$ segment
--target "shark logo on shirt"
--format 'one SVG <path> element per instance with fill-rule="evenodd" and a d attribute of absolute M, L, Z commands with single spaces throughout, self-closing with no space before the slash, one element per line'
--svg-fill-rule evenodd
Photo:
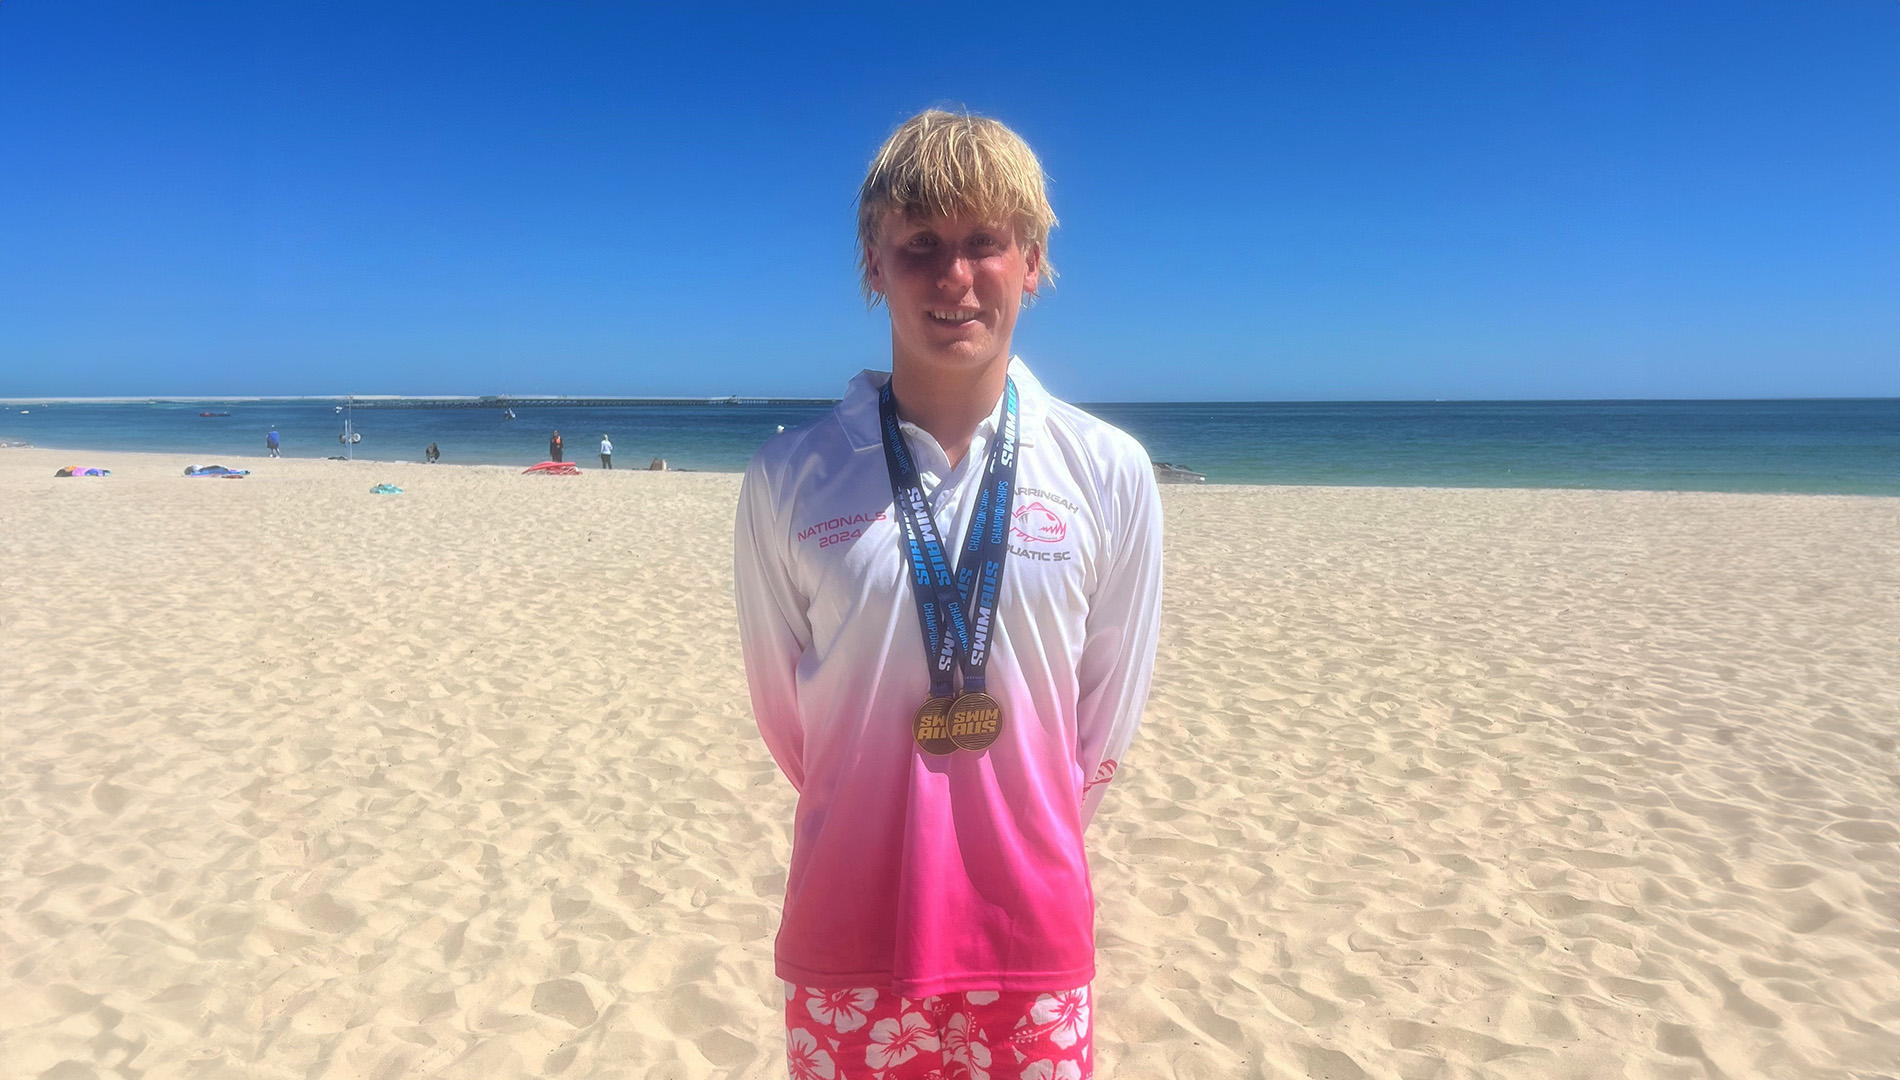
<path fill-rule="evenodd" d="M 1040 543 L 1060 543 L 1067 535 L 1067 526 L 1060 516 L 1039 501 L 1034 501 L 1016 510 L 1011 532 L 1013 536 L 1027 542 Z"/>

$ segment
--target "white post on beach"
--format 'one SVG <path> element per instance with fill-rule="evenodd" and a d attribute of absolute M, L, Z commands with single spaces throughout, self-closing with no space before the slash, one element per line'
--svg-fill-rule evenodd
<path fill-rule="evenodd" d="M 353 414 L 353 395 L 346 395 L 346 407 L 338 407 L 336 411 L 344 414 L 343 430 L 339 438 L 340 443 L 346 446 L 347 459 L 353 461 L 354 444 L 361 438 L 353 432 L 352 418 Z"/>

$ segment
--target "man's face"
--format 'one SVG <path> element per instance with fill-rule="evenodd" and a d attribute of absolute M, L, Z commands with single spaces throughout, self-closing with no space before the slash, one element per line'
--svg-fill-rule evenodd
<path fill-rule="evenodd" d="M 982 367 L 999 359 L 1007 360 L 1013 330 L 1025 291 L 1033 293 L 1038 286 L 1039 255 L 1024 250 L 1009 225 L 960 217 L 913 220 L 896 210 L 887 211 L 868 259 L 869 281 L 889 307 L 896 359 L 939 369 L 963 370 Z"/>

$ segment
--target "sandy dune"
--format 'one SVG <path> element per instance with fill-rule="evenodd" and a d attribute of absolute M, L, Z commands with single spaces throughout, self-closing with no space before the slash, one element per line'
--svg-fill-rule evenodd
<path fill-rule="evenodd" d="M 504 469 L 253 459 L 248 480 L 185 479 L 182 457 L 0 449 L 0 1077 L 782 1077 L 779 988 L 770 965 L 792 802 L 748 715 L 730 609 L 728 529 L 737 476 L 622 472 L 539 479 Z M 1094 829 L 1103 1077 L 1894 1078 L 1900 1067 L 1900 500 L 1637 493 L 1229 488 L 1167 490 L 1170 580 L 1160 666 L 1146 727 Z M 53 479 L 71 461 L 113 467 L 107 480 Z"/>

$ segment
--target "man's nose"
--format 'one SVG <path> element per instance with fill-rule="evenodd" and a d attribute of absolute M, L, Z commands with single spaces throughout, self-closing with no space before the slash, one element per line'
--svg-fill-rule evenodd
<path fill-rule="evenodd" d="M 941 270 L 940 279 L 942 283 L 956 287 L 967 287 L 973 282 L 973 267 L 970 259 L 961 253 L 953 253 L 946 258 Z"/>

